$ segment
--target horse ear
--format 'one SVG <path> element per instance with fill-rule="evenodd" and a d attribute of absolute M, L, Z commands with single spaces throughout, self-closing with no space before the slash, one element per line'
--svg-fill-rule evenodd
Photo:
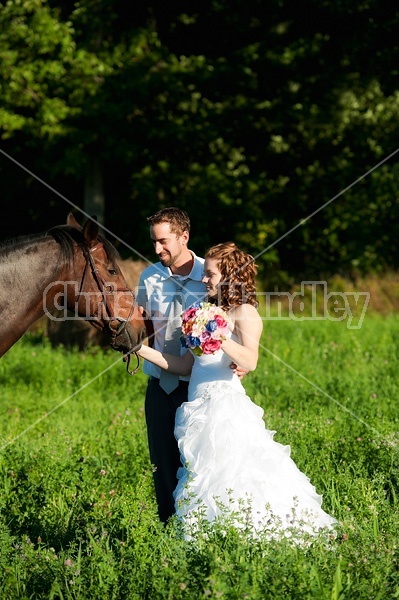
<path fill-rule="evenodd" d="M 81 227 L 75 218 L 72 212 L 70 212 L 67 217 L 67 225 L 78 229 L 79 230 L 83 229 Z"/>
<path fill-rule="evenodd" d="M 97 216 L 93 216 L 87 220 L 83 228 L 83 234 L 84 238 L 89 245 L 93 244 L 97 240 L 98 236 L 99 228 L 97 221 Z"/>

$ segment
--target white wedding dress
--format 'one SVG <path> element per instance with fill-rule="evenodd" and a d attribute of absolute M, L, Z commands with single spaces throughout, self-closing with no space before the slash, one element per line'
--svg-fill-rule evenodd
<path fill-rule="evenodd" d="M 263 409 L 253 403 L 247 395 L 239 379 L 230 367 L 231 360 L 222 350 L 212 355 L 196 356 L 189 385 L 188 402 L 183 403 L 176 413 L 175 435 L 180 450 L 182 466 L 178 471 L 178 484 L 174 493 L 176 513 L 182 522 L 187 539 L 191 539 L 202 521 L 211 522 L 222 516 L 230 515 L 230 523 L 257 536 L 262 532 L 270 538 L 308 536 L 333 529 L 337 521 L 321 509 L 322 499 L 306 475 L 301 472 L 290 457 L 290 446 L 285 446 L 273 440 L 274 431 L 266 430 L 263 418 Z"/>

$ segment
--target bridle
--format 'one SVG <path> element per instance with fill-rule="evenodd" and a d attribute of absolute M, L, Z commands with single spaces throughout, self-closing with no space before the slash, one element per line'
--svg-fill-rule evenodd
<path fill-rule="evenodd" d="M 84 282 L 89 265 L 93 276 L 93 277 L 102 296 L 103 301 L 109 321 L 119 321 L 118 327 L 114 329 L 109 325 L 111 333 L 111 345 L 116 343 L 117 336 L 123 333 L 133 313 L 135 302 L 135 296 L 133 291 L 127 287 L 125 288 L 115 288 L 111 285 L 107 284 L 102 277 L 95 263 L 92 253 L 104 246 L 103 242 L 99 242 L 94 246 L 90 248 L 85 245 L 81 245 L 83 253 L 86 260 L 85 266 L 81 281 L 79 293 L 77 295 L 75 301 L 82 292 Z M 124 293 L 128 292 L 132 294 L 132 303 L 128 316 L 125 320 L 119 316 L 114 315 L 109 304 L 108 298 L 111 293 Z M 140 359 L 136 351 L 128 353 L 124 358 L 126 364 L 127 374 L 132 375 L 137 373 L 140 367 Z M 131 354 L 135 354 L 137 361 L 137 367 L 133 370 L 129 369 Z M 95 328 L 102 331 L 103 327 L 95 320 L 91 321 Z"/>

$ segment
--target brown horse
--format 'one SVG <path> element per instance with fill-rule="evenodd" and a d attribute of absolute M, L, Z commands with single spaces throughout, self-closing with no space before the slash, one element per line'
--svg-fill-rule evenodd
<path fill-rule="evenodd" d="M 0 357 L 4 355 L 23 335 L 32 324 L 46 313 L 52 319 L 51 312 L 54 308 L 65 310 L 65 318 L 83 318 L 97 328 L 110 336 L 110 344 L 113 349 L 128 354 L 137 350 L 146 335 L 145 323 L 141 310 L 136 303 L 133 291 L 129 289 L 117 263 L 118 253 L 112 244 L 99 234 L 99 226 L 95 220 L 89 219 L 82 228 L 70 212 L 66 224 L 54 227 L 44 234 L 21 237 L 0 247 Z"/>

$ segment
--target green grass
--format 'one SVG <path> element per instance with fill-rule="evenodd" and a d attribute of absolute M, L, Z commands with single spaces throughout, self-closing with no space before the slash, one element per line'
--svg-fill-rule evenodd
<path fill-rule="evenodd" d="M 399 598 L 399 536 L 398 373 L 399 319 L 395 316 L 367 315 L 360 329 L 348 329 L 345 322 L 315 321 L 266 321 L 258 369 L 243 380 L 249 395 L 264 409 L 267 428 L 276 430 L 275 440 L 291 446 L 292 457 L 323 495 L 323 507 L 341 522 L 338 539 L 328 544 L 318 541 L 304 550 L 285 542 L 251 542 L 233 528 L 223 535 L 217 527 L 192 544 L 180 540 L 175 522 L 163 527 L 157 519 L 143 410 L 146 379 L 142 372 L 130 378 L 118 354 L 94 349 L 84 352 L 55 350 L 38 334 L 27 335 L 0 360 L 1 419 L 0 424 L 0 599 L 202 599 L 212 598 L 375 599 Z"/>

